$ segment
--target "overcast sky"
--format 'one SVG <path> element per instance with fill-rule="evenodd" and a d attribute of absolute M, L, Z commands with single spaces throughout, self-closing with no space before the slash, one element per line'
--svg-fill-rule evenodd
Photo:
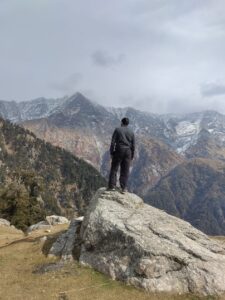
<path fill-rule="evenodd" d="M 194 111 L 205 109 L 214 109 L 225 112 L 225 0 L 219 0 L 49 0 L 0 0 L 0 99 L 21 101 L 41 97 L 59 97 L 72 94 L 79 91 L 91 99 L 108 106 L 131 106 L 144 110 L 160 113 Z"/>

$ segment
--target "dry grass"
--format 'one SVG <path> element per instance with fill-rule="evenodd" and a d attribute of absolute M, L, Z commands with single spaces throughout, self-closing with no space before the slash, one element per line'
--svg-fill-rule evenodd
<path fill-rule="evenodd" d="M 225 236 L 210 236 L 210 238 L 214 239 L 218 242 L 219 242 L 223 245 L 225 245 Z"/>
<path fill-rule="evenodd" d="M 36 232 L 29 236 L 24 240 L 18 241 L 19 235 L 16 233 L 7 239 L 5 235 L 9 234 L 8 230 L 0 228 L 0 233 L 1 241 L 6 240 L 17 241 L 16 243 L 10 244 L 5 247 L 0 248 L 0 300 L 40 300 L 56 299 L 60 300 L 122 300 L 126 299 L 133 300 L 196 300 L 201 298 L 194 296 L 176 296 L 165 294 L 147 294 L 140 290 L 127 286 L 122 283 L 114 281 L 107 277 L 93 270 L 79 266 L 76 262 L 68 264 L 58 270 L 49 272 L 42 274 L 36 274 L 32 272 L 38 267 L 47 265 L 57 261 L 54 259 L 50 259 L 44 256 L 41 251 L 42 245 L 39 238 L 43 236 L 43 232 Z M 66 228 L 62 227 L 58 227 L 53 230 L 54 233 Z M 205 299 L 213 299 L 215 298 L 209 297 Z"/>
<path fill-rule="evenodd" d="M 13 242 L 14 241 L 19 240 L 25 237 L 22 231 L 14 229 L 15 228 L 4 226 L 0 226 L 0 247 L 5 246 Z"/>

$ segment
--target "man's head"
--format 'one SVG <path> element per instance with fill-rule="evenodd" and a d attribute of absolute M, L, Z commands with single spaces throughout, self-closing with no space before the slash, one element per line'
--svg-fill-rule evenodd
<path fill-rule="evenodd" d="M 122 119 L 121 122 L 121 126 L 128 126 L 129 124 L 129 118 L 126 117 Z"/>

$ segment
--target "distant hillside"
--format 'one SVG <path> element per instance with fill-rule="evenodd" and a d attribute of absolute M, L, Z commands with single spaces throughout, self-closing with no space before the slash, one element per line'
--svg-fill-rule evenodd
<path fill-rule="evenodd" d="M 203 157 L 201 158 L 215 159 L 225 161 L 225 148 L 223 144 L 218 139 L 212 135 L 211 135 L 209 131 L 205 129 L 202 129 L 199 134 L 198 140 L 197 140 L 195 144 L 191 145 L 187 150 L 186 153 L 186 157 L 188 158 Z"/>
<path fill-rule="evenodd" d="M 95 169 L 84 161 L 74 156 L 65 150 L 54 146 L 39 139 L 31 132 L 0 118 L 0 217 L 8 219 L 16 226 L 24 229 L 31 224 L 42 219 L 44 215 L 52 213 L 68 215 L 72 214 L 74 210 L 79 214 L 83 213 L 86 206 L 95 191 L 101 186 L 105 186 L 105 181 Z"/>
<path fill-rule="evenodd" d="M 202 159 L 193 159 L 174 168 L 167 176 L 163 177 L 155 187 L 149 191 L 145 197 L 146 202 L 171 214 L 177 216 L 190 222 L 194 226 L 208 234 L 215 235 L 225 235 L 225 164 L 217 161 Z"/>

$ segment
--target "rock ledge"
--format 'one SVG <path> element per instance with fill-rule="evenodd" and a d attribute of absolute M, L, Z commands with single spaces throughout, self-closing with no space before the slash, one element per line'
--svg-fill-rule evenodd
<path fill-rule="evenodd" d="M 122 280 L 137 287 L 153 292 L 195 293 L 205 295 L 217 295 L 225 292 L 225 248 L 186 222 L 170 215 L 160 210 L 143 203 L 142 199 L 133 194 L 127 193 L 123 195 L 118 192 L 108 192 L 103 188 L 98 190 L 91 201 L 80 231 L 80 235 L 82 246 L 79 260 L 81 264 L 90 266 L 101 272 L 109 275 L 115 279 Z"/>

